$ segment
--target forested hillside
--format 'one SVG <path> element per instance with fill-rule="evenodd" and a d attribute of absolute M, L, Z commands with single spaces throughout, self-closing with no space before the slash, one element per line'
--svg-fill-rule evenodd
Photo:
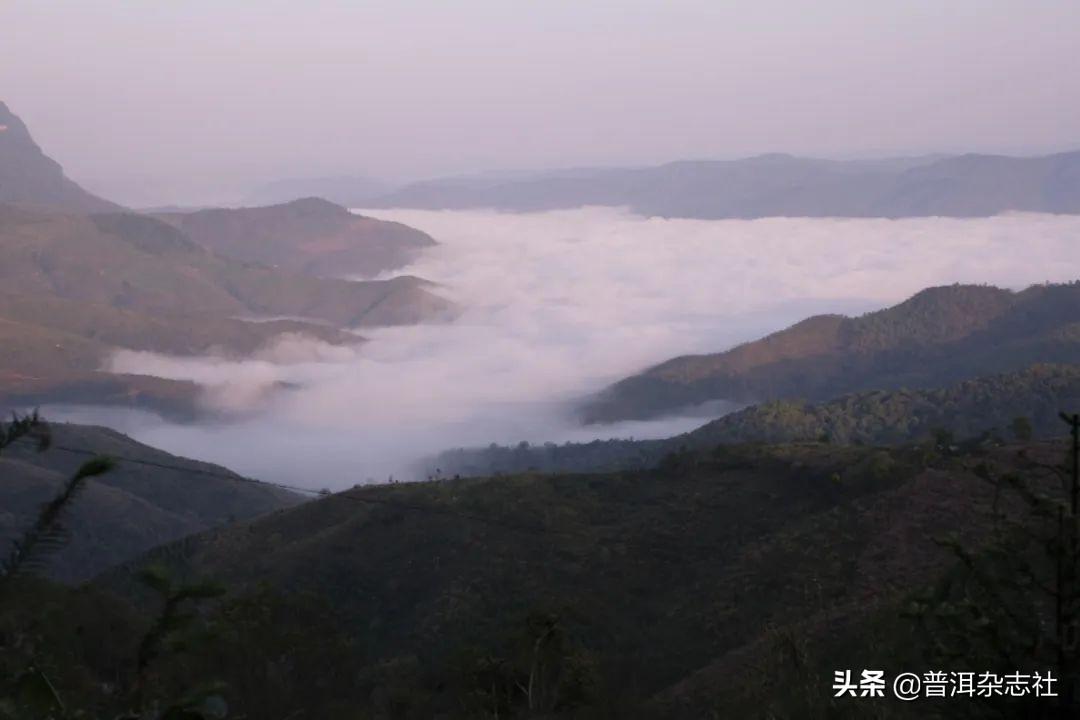
<path fill-rule="evenodd" d="M 87 580 L 106 569 L 136 557 L 153 547 L 216 526 L 234 522 L 300 503 L 303 497 L 269 486 L 242 482 L 240 476 L 217 465 L 178 457 L 140 443 L 108 428 L 67 424 L 50 424 L 51 448 L 42 452 L 30 441 L 17 442 L 0 452 L 0 546 L 5 548 L 32 524 L 42 504 L 51 499 L 81 464 L 98 454 L 116 459 L 116 467 L 87 486 L 63 521 L 68 534 L 67 542 L 50 560 L 45 572 L 51 577 L 68 582 Z"/>
<path fill-rule="evenodd" d="M 360 488 L 161 548 L 141 562 L 165 563 L 173 577 L 219 581 L 229 592 L 203 619 L 211 634 L 179 655 L 161 657 L 155 665 L 152 691 L 171 698 L 202 680 L 222 680 L 231 713 L 258 718 L 308 713 L 321 718 L 368 716 L 410 718 L 485 716 L 612 717 L 761 717 L 815 711 L 815 717 L 926 717 L 932 705 L 907 713 L 907 705 L 832 701 L 828 689 L 833 665 L 904 667 L 931 644 L 902 613 L 906 603 L 956 562 L 934 539 L 962 526 L 965 543 L 982 543 L 992 524 L 993 484 L 977 478 L 976 467 L 1017 468 L 1017 447 L 956 451 L 931 445 L 891 450 L 813 444 L 727 448 L 684 454 L 659 470 L 599 475 L 523 476 Z M 69 607 L 65 618 L 47 609 L 23 633 L 56 640 L 52 647 L 73 660 L 54 670 L 53 681 L 73 697 L 101 697 L 94 679 L 121 661 L 148 620 L 128 620 L 105 643 L 63 632 L 98 602 L 98 617 L 149 616 L 156 605 L 130 574 L 134 564 L 101 578 L 97 585 L 127 597 L 133 609 L 86 594 L 51 594 L 45 608 Z M 1031 457 L 1054 460 L 1062 446 L 1027 444 Z"/>
<path fill-rule="evenodd" d="M 503 446 L 450 449 L 425 462 L 427 474 L 475 476 L 501 473 L 540 472 L 601 472 L 652 467 L 684 448 L 710 448 L 720 444 L 808 442 L 868 445 L 890 445 L 927 441 L 941 435 L 963 442 L 981 437 L 994 442 L 1021 436 L 1048 438 L 1064 433 L 1058 414 L 1062 408 L 1080 406 L 1080 365 L 1036 365 L 1022 371 L 978 378 L 937 390 L 875 390 L 845 395 L 827 402 L 814 403 L 798 400 L 778 400 L 751 406 L 714 420 L 691 432 L 662 440 L 597 440 L 585 443 Z"/>
<path fill-rule="evenodd" d="M 1018 293 L 987 286 L 955 285 L 924 290 L 897 306 L 853 318 L 835 315 L 813 317 L 774 334 L 718 354 L 678 357 L 618 382 L 587 402 L 580 412 L 585 422 L 604 422 L 658 416 L 715 399 L 751 403 L 782 399 L 826 400 L 845 393 L 871 389 L 933 388 L 988 374 L 1018 370 L 1035 363 L 1080 363 L 1080 283 L 1034 286 Z"/>
<path fill-rule="evenodd" d="M 24 117 L 0 101 L 0 720 L 1080 720 L 1080 1 L 762 2 L 0 2 L 0 92 Z"/>

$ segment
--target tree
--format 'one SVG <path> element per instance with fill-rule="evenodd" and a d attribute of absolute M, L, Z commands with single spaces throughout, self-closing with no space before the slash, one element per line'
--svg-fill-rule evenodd
<path fill-rule="evenodd" d="M 154 621 L 139 643 L 134 679 L 129 695 L 136 710 L 131 716 L 132 720 L 144 717 L 151 666 L 167 649 L 177 653 L 191 646 L 191 630 L 197 616 L 187 607 L 192 604 L 221 596 L 225 590 L 215 583 L 200 582 L 177 585 L 164 565 L 150 565 L 139 572 L 137 579 L 159 595 L 160 609 Z M 177 719 L 196 720 L 203 718 L 225 717 L 225 703 L 216 693 L 217 685 L 212 684 L 187 694 L 181 701 L 172 703 L 163 714 L 163 720 L 170 720 L 169 712 L 176 713 Z"/>
<path fill-rule="evenodd" d="M 35 411 L 29 415 L 20 417 L 16 414 L 12 415 L 12 420 L 6 424 L 0 423 L 0 453 L 14 442 L 26 438 L 34 439 L 37 443 L 37 450 L 40 452 L 48 449 L 51 439 L 47 423 Z"/>
<path fill-rule="evenodd" d="M 560 614 L 534 611 L 527 616 L 523 627 L 516 631 L 501 652 L 483 655 L 473 663 L 469 680 L 471 691 L 468 703 L 483 717 L 499 718 L 504 717 L 536 716 L 547 717 L 587 705 L 591 698 L 595 681 L 595 671 L 590 656 L 573 641 Z"/>
<path fill-rule="evenodd" d="M 14 540 L 7 558 L 0 563 L 0 590 L 22 571 L 42 569 L 49 555 L 63 545 L 66 540 L 62 523 L 64 513 L 73 502 L 87 480 L 108 472 L 115 465 L 111 459 L 102 456 L 89 459 L 64 483 L 59 493 L 51 500 L 43 505 L 35 521 L 18 539 Z M 36 412 L 22 418 L 14 414 L 11 422 L 4 426 L 0 426 L 0 452 L 15 442 L 24 438 L 35 439 L 39 453 L 48 449 L 51 439 L 48 426 Z"/>
<path fill-rule="evenodd" d="M 15 541 L 7 559 L 0 563 L 0 581 L 7 580 L 30 568 L 39 569 L 43 566 L 48 556 L 67 541 L 61 520 L 64 513 L 89 478 L 99 476 L 109 471 L 115 464 L 108 457 L 96 457 L 84 463 L 64 484 L 57 496 L 43 506 L 34 524 L 24 532 L 21 538 Z"/>
<path fill-rule="evenodd" d="M 978 476 L 994 485 L 995 493 L 989 538 L 974 545 L 955 536 L 938 541 L 958 559 L 958 565 L 929 596 L 915 600 L 910 611 L 928 638 L 928 656 L 938 664 L 959 669 L 998 670 L 1009 673 L 1052 670 L 1057 682 L 1058 701 L 1020 699 L 1010 703 L 992 697 L 983 709 L 986 716 L 1015 715 L 1036 718 L 1076 717 L 1080 709 L 1080 521 L 1080 415 L 1060 415 L 1069 426 L 1071 441 L 1063 463 L 1045 463 L 1022 450 L 1020 457 L 1021 472 L 996 472 L 983 462 L 974 469 Z"/>
<path fill-rule="evenodd" d="M 192 602 L 218 596 L 222 591 L 216 586 L 203 583 L 175 586 L 163 568 L 151 567 L 140 573 L 140 579 L 163 597 L 162 609 L 140 644 L 133 680 L 126 703 L 130 709 L 117 720 L 209 720 L 226 717 L 225 702 L 213 691 L 216 686 L 210 685 L 167 703 L 145 703 L 144 694 L 150 664 L 167 648 L 174 650 L 182 646 L 181 639 L 196 616 L 183 610 Z M 51 500 L 43 504 L 34 522 L 13 542 L 7 558 L 0 562 L 0 609 L 19 598 L 14 582 L 22 575 L 38 573 L 46 568 L 48 558 L 67 541 L 62 520 L 87 482 L 110 471 L 116 465 L 112 459 L 99 455 L 82 464 Z M 88 717 L 84 711 L 68 708 L 50 678 L 31 658 L 24 670 L 9 682 L 0 682 L 0 719 L 43 718 L 58 720 Z M 18 440 L 34 439 L 40 452 L 48 449 L 50 441 L 48 426 L 36 413 L 24 417 L 14 416 L 11 422 L 0 426 L 0 452 Z"/>

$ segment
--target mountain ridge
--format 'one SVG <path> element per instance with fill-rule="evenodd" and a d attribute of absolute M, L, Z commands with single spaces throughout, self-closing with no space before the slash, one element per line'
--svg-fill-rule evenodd
<path fill-rule="evenodd" d="M 123 348 L 188 355 L 219 351 L 232 355 L 250 353 L 289 333 L 332 344 L 359 344 L 363 339 L 347 330 L 367 326 L 439 321 L 453 315 L 453 305 L 430 291 L 430 282 L 405 276 L 383 281 L 349 281 L 286 272 L 215 255 L 173 227 L 154 218 L 127 213 L 79 215 L 34 211 L 0 205 L 0 280 L 5 288 L 0 300 L 0 329 L 6 341 L 0 353 L 0 402 L 10 406 L 99 398 L 110 403 L 129 401 L 186 417 L 199 412 L 195 385 L 153 378 L 136 379 L 100 372 L 110 349 Z M 308 318 L 254 323 L 239 318 Z"/>
<path fill-rule="evenodd" d="M 834 315 L 811 317 L 788 328 L 719 353 L 673 358 L 615 383 L 583 403 L 579 411 L 583 422 L 596 423 L 655 417 L 707 401 L 720 400 L 749 403 L 788 398 L 819 400 L 862 389 L 919 388 L 940 386 L 976 376 L 1019 369 L 1034 362 L 1080 363 L 1080 283 L 1036 285 L 1017 293 L 988 286 L 957 285 L 926 289 L 895 306 L 853 318 Z"/>
<path fill-rule="evenodd" d="M 85 581 L 106 569 L 136 557 L 151 548 L 217 526 L 302 503 L 303 497 L 274 487 L 248 483 L 232 471 L 210 463 L 183 458 L 137 442 L 117 431 L 102 427 L 51 422 L 52 448 L 39 453 L 32 443 L 15 443 L 0 454 L 0 473 L 5 478 L 0 488 L 0 541 L 5 545 L 33 522 L 39 508 L 90 455 L 103 455 L 116 459 L 115 469 L 90 481 L 64 521 L 71 540 L 50 560 L 49 575 L 69 583 Z"/>
<path fill-rule="evenodd" d="M 373 276 L 405 266 L 423 250 L 437 244 L 429 235 L 403 224 L 358 215 L 335 203 L 316 197 L 305 197 L 280 204 L 260 207 L 203 209 L 187 212 L 159 213 L 155 217 L 179 229 L 195 242 L 218 254 L 291 272 L 327 277 Z"/>
<path fill-rule="evenodd" d="M 769 649 L 758 645 L 779 622 L 801 629 L 844 607 L 829 639 L 854 638 L 879 617 L 896 617 L 911 589 L 931 582 L 952 560 L 931 538 L 966 522 L 965 536 L 978 538 L 988 527 L 994 489 L 973 476 L 963 459 L 908 448 L 886 449 L 816 445 L 738 446 L 689 454 L 665 469 L 586 475 L 524 475 L 361 487 L 230 528 L 216 529 L 153 551 L 141 561 L 165 564 L 175 576 L 227 580 L 233 592 L 222 611 L 232 618 L 244 609 L 261 609 L 214 651 L 213 673 L 233 685 L 254 647 L 266 653 L 291 637 L 286 654 L 298 668 L 329 680 L 315 693 L 306 681 L 276 683 L 269 697 L 263 681 L 245 680 L 230 702 L 256 716 L 299 708 L 332 717 L 334 707 L 378 711 L 393 706 L 402 717 L 435 717 L 459 708 L 491 707 L 491 684 L 529 676 L 529 652 L 543 619 L 559 623 L 561 673 L 549 677 L 569 700 L 558 709 L 591 708 L 593 717 L 706 717 L 719 707 L 721 716 L 744 717 L 734 688 L 761 690 L 746 674 L 723 682 L 704 670 L 741 657 L 764 660 Z M 99 577 L 95 586 L 137 600 L 129 575 L 122 568 Z M 1017 445 L 977 456 L 982 462 L 1015 463 Z M 332 628 L 340 641 L 329 658 L 325 633 Z M 1040 458 L 1059 446 L 1028 446 Z M 897 552 L 893 537 L 911 538 Z M 694 696 L 712 689 L 711 700 Z M 259 679 L 274 672 L 258 668 Z"/>
<path fill-rule="evenodd" d="M 711 219 L 751 219 L 767 217 L 981 217 L 1012 211 L 1080 214 L 1080 150 L 1033 157 L 975 154 L 874 160 L 840 161 L 770 154 L 735 160 L 689 160 L 642 168 L 608 169 L 582 175 L 553 172 L 508 181 L 461 183 L 448 178 L 414 183 L 367 204 L 371 207 L 398 207 L 432 209 L 488 208 L 524 212 L 575 208 L 588 205 L 623 206 L 645 216 Z"/>
<path fill-rule="evenodd" d="M 50 208 L 75 212 L 103 212 L 121 210 L 120 206 L 91 194 L 67 177 L 59 163 L 47 156 L 34 141 L 26 125 L 4 102 L 0 100 L 0 203 L 16 204 L 34 208 Z"/>
<path fill-rule="evenodd" d="M 299 198 L 318 197 L 349 208 L 361 207 L 369 201 L 386 194 L 392 190 L 393 186 L 381 181 L 361 176 L 343 175 L 303 178 L 288 178 L 272 181 L 254 188 L 244 199 L 244 205 L 259 205 L 285 203 Z"/>
<path fill-rule="evenodd" d="M 737 409 L 681 435 L 653 440 L 615 439 L 573 443 L 476 447 L 446 450 L 423 462 L 424 474 L 435 477 L 500 475 L 529 472 L 613 472 L 654 467 L 688 450 L 705 451 L 723 445 L 747 443 L 814 443 L 892 446 L 908 443 L 937 443 L 942 436 L 958 443 L 999 443 L 1015 436 L 1018 421 L 1036 439 L 1058 438 L 1065 432 L 1058 413 L 1067 408 L 1080 407 L 1080 365 L 1037 364 L 1022 370 L 974 378 L 939 389 L 864 390 L 817 403 L 800 400 L 775 400 Z"/>
<path fill-rule="evenodd" d="M 357 345 L 364 341 L 351 330 L 363 326 L 411 324 L 444 320 L 455 313 L 453 304 L 433 292 L 434 285 L 411 275 L 382 280 L 354 281 L 338 276 L 371 275 L 402 266 L 435 241 L 425 234 L 403 225 L 353 215 L 345 208 L 314 198 L 266 208 L 139 214 L 89 194 L 64 176 L 62 168 L 35 144 L 25 124 L 0 102 L 0 364 L 0 406 L 17 408 L 52 402 L 125 404 L 190 420 L 206 410 L 199 402 L 200 387 L 190 382 L 106 371 L 112 352 L 125 349 L 182 355 L 246 356 L 289 336 L 338 345 Z"/>

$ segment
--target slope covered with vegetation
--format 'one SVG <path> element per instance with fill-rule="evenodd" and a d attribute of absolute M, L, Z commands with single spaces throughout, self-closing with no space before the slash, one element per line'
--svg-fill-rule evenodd
<path fill-rule="evenodd" d="M 105 573 L 89 588 L 71 591 L 32 581 L 9 559 L 0 576 L 0 662 L 0 710 L 43 701 L 112 717 L 123 708 L 199 703 L 188 717 L 461 717 L 669 718 L 728 717 L 953 717 L 956 705 L 833 697 L 833 668 L 883 668 L 890 676 L 913 667 L 1056 669 L 1059 677 L 1073 677 L 1075 651 L 1044 602 L 1057 586 L 1063 598 L 1080 598 L 1080 586 L 1041 538 L 1053 525 L 1060 548 L 1063 526 L 1045 511 L 1067 503 L 1069 468 L 1079 488 L 1074 453 L 1063 465 L 1064 443 L 960 443 L 937 439 L 893 449 L 813 443 L 734 445 L 681 451 L 653 470 L 585 475 L 523 475 L 357 488 L 165 545 Z M 972 716 L 1052 717 L 1059 704 L 1028 698 L 968 700 Z M 111 466 L 97 463 L 86 483 L 104 483 Z"/>
<path fill-rule="evenodd" d="M 442 476 L 535 472 L 601 472 L 652 467 L 682 449 L 710 447 L 720 444 L 809 442 L 868 445 L 892 445 L 927 441 L 948 436 L 960 442 L 981 436 L 1002 439 L 1021 437 L 1053 438 L 1064 432 L 1058 416 L 1059 408 L 1080 406 L 1080 365 L 1036 365 L 1021 371 L 981 377 L 937 390 L 875 390 L 849 394 L 826 402 L 814 403 L 798 400 L 780 400 L 754 405 L 722 417 L 686 434 L 659 440 L 597 440 L 585 443 L 503 446 L 450 449 L 424 462 L 426 474 Z"/>
<path fill-rule="evenodd" d="M 893 444 L 924 440 L 939 432 L 945 432 L 957 439 L 972 438 L 984 433 L 1003 438 L 1015 435 L 1050 437 L 1065 432 L 1057 416 L 1060 408 L 1080 405 L 1080 366 L 1037 365 L 1024 371 L 980 378 L 937 390 L 872 391 L 845 396 L 828 402 L 815 404 L 796 401 L 777 401 L 755 406 L 711 422 L 687 435 L 686 439 L 695 445 L 713 443 L 815 441 L 866 444 Z"/>
<path fill-rule="evenodd" d="M 987 374 L 1017 370 L 1035 363 L 1080 363 L 1080 283 L 1034 286 L 1016 293 L 992 287 L 959 285 L 926 289 L 899 305 L 855 318 L 833 315 L 812 317 L 782 331 L 721 353 L 675 358 L 616 383 L 585 404 L 580 413 L 586 422 L 604 422 L 657 416 L 714 399 L 752 403 L 781 399 L 826 400 L 844 393 L 870 389 L 933 388 Z"/>
<path fill-rule="evenodd" d="M 909 717 L 877 703 L 833 706 L 829 684 L 835 662 L 865 667 L 917 658 L 918 647 L 900 610 L 914 590 L 929 583 L 954 562 L 932 539 L 962 526 L 965 538 L 977 543 L 989 527 L 994 488 L 970 472 L 977 462 L 1013 467 L 1016 447 L 962 454 L 929 446 L 892 450 L 814 445 L 785 445 L 684 453 L 677 463 L 656 471 L 580 476 L 524 476 L 360 488 L 159 549 L 144 560 L 165 564 L 173 577 L 223 582 L 230 594 L 204 618 L 211 635 L 184 655 L 159 661 L 154 689 L 172 697 L 201 678 L 222 680 L 232 713 L 254 717 L 284 717 L 294 712 L 323 718 L 368 717 L 758 717 L 793 712 L 809 693 L 820 706 L 816 718 L 871 711 L 878 717 Z M 131 601 L 134 616 L 153 614 L 154 602 L 129 575 L 134 563 L 98 581 Z M 93 681 L 103 650 L 74 635 L 59 643 Z M 113 657 L 134 643 L 141 622 L 132 620 L 108 644 Z M 57 669 L 58 680 L 79 687 L 69 665 Z M 1052 458 L 1061 446 L 1029 446 L 1029 452 Z M 786 659 L 792 637 L 801 655 L 793 668 Z M 53 602 L 92 603 L 93 595 Z M 811 654 L 820 664 L 800 668 Z"/>
<path fill-rule="evenodd" d="M 99 454 L 116 459 L 116 467 L 87 486 L 64 521 L 70 538 L 48 567 L 49 576 L 66 581 L 85 581 L 103 570 L 133 558 L 155 546 L 220 525 L 297 504 L 301 497 L 274 487 L 243 482 L 235 473 L 211 464 L 175 456 L 140 443 L 108 428 L 65 424 L 51 424 L 52 448 L 40 453 L 31 442 L 20 442 L 7 447 L 0 456 L 0 542 L 4 547 L 32 522 L 43 502 L 53 497 L 65 479 L 89 458 Z"/>

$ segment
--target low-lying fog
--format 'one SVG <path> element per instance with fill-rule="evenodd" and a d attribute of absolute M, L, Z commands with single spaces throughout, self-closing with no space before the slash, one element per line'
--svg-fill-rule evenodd
<path fill-rule="evenodd" d="M 110 423 L 140 440 L 175 453 L 217 462 L 249 475 L 317 488 L 415 477 L 414 460 L 449 447 L 506 443 L 667 436 L 702 424 L 701 415 L 601 427 L 578 427 L 569 412 L 575 400 L 618 378 L 677 354 L 721 350 L 818 312 L 860 312 L 892 304 L 927 286 L 957 282 L 988 283 L 1017 288 L 1042 281 L 1068 281 L 1080 276 L 1080 217 L 1017 214 L 985 219 L 782 219 L 715 221 L 648 219 L 608 207 L 532 214 L 383 210 L 366 213 L 421 228 L 442 243 L 402 272 L 431 279 L 464 308 L 455 323 L 364 331 L 370 342 L 351 350 L 288 341 L 248 361 L 178 359 L 123 351 L 112 361 L 115 370 L 197 379 L 210 385 L 207 401 L 220 407 L 261 409 L 242 421 L 183 427 L 143 414 L 85 409 L 48 408 L 51 417 Z M 265 400 L 265 388 L 281 381 L 297 386 Z"/>

